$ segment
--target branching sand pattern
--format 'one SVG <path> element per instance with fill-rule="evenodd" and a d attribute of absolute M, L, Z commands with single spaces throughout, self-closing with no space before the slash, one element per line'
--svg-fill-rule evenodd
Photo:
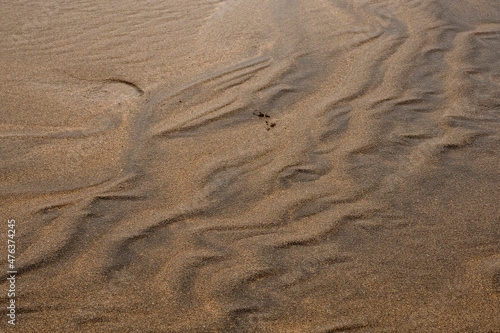
<path fill-rule="evenodd" d="M 33 56 L 37 60 L 27 68 L 1 78 L 4 119 L 0 125 L 2 217 L 19 219 L 19 324 L 23 332 L 492 332 L 500 331 L 500 222 L 499 218 L 500 172 L 500 5 L 495 1 L 366 0 L 156 1 L 111 3 L 86 0 L 61 3 L 54 12 L 46 8 L 31 30 L 25 23 L 20 31 L 7 31 L 8 21 L 1 26 L 1 45 L 14 67 Z M 24 2 L 9 7 L 6 17 L 15 11 L 33 14 Z M 49 62 L 47 74 L 38 67 Z M 4 284 L 6 264 L 0 270 Z"/>

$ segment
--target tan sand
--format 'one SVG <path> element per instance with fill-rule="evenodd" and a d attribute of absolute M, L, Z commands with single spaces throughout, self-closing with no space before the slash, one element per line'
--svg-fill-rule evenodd
<path fill-rule="evenodd" d="M 0 331 L 44 332 L 500 332 L 500 2 L 496 0 L 189 0 L 103 1 L 34 0 L 30 1 L 1 1 L 0 38 L 0 86 L 1 306 Z M 16 219 L 16 327 L 8 324 L 7 219 Z"/>

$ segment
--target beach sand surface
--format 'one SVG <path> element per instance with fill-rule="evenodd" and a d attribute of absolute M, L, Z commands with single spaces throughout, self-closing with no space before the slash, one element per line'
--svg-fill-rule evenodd
<path fill-rule="evenodd" d="M 1 2 L 0 37 L 0 231 L 1 332 L 312 332 L 500 332 L 500 2 L 496 0 L 182 0 L 109 1 L 26 0 Z M 7 219 L 16 220 L 16 326 L 8 325 Z"/>

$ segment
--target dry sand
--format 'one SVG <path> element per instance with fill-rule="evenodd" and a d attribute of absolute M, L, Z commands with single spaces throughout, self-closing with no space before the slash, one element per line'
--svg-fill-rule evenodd
<path fill-rule="evenodd" d="M 1 289 L 2 315 L 0 331 L 47 332 L 500 332 L 500 2 L 496 0 L 156 0 L 134 1 L 1 0 L 0 39 L 0 103 Z M 16 327 L 7 324 L 7 219 L 16 219 L 16 235 Z"/>

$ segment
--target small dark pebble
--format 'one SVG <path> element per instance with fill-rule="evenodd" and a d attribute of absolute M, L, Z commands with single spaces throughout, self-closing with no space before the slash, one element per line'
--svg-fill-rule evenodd
<path fill-rule="evenodd" d="M 267 114 L 261 112 L 255 113 L 257 112 L 252 113 L 257 116 L 262 118 L 263 117 L 269 118 L 270 116 Z"/>

